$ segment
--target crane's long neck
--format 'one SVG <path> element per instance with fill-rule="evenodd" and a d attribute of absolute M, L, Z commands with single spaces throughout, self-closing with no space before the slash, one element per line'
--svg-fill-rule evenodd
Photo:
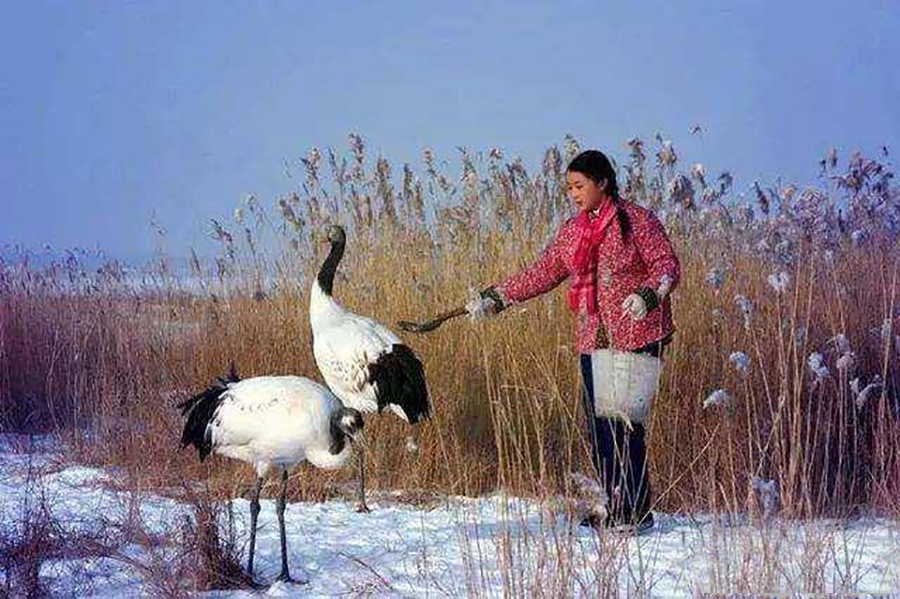
<path fill-rule="evenodd" d="M 338 455 L 343 451 L 348 443 L 348 440 L 345 434 L 341 429 L 339 425 L 340 410 L 336 410 L 332 415 L 329 425 L 329 433 L 330 437 L 329 448 L 329 452 L 333 455 Z"/>
<path fill-rule="evenodd" d="M 332 296 L 333 284 L 336 270 L 344 252 L 344 244 L 339 242 L 332 242 L 331 249 L 322 265 L 311 290 L 309 311 L 314 333 L 316 324 L 322 319 L 340 313 L 342 309 Z"/>
<path fill-rule="evenodd" d="M 332 241 L 331 245 L 331 249 L 327 257 L 323 263 L 317 276 L 317 281 L 324 294 L 330 297 L 332 295 L 334 279 L 337 268 L 343 256 L 345 248 L 345 243 Z"/>

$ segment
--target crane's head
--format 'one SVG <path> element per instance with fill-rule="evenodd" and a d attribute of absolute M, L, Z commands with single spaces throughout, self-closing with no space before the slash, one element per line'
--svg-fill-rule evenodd
<path fill-rule="evenodd" d="M 352 408 L 342 407 L 336 411 L 332 417 L 335 421 L 337 428 L 347 437 L 353 442 L 362 441 L 362 433 L 364 426 L 362 415 L 358 410 Z"/>
<path fill-rule="evenodd" d="M 344 245 L 346 242 L 346 234 L 343 228 L 339 225 L 333 225 L 329 227 L 327 236 L 329 241 L 333 244 L 337 244 Z"/>

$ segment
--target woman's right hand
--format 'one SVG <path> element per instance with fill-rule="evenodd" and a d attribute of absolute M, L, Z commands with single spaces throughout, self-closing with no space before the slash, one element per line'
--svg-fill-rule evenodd
<path fill-rule="evenodd" d="M 490 286 L 475 294 L 466 304 L 466 309 L 471 319 L 476 320 L 497 314 L 507 307 L 502 297 L 494 286 Z"/>

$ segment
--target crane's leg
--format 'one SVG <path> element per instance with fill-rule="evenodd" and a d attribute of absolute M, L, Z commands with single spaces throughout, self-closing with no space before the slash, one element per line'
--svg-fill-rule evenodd
<path fill-rule="evenodd" d="M 288 470 L 283 468 L 282 473 L 281 490 L 277 502 L 277 512 L 280 532 L 282 571 L 276 580 L 286 582 L 293 582 L 290 576 L 289 572 L 287 554 L 287 547 L 284 514 L 286 506 L 286 494 L 288 483 Z"/>
<path fill-rule="evenodd" d="M 253 571 L 256 537 L 257 519 L 260 509 L 259 498 L 263 484 L 264 478 L 257 476 L 254 492 L 250 504 L 250 510 L 251 520 L 250 524 L 251 530 L 248 566 L 248 572 L 251 577 L 253 576 Z"/>
<path fill-rule="evenodd" d="M 359 447 L 357 459 L 358 465 L 359 489 L 359 501 L 356 512 L 361 513 L 367 513 L 371 511 L 366 504 L 365 497 L 365 480 L 364 457 L 364 451 L 362 447 Z"/>

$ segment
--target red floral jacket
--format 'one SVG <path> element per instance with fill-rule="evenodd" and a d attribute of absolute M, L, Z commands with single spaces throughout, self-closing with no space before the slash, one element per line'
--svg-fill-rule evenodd
<path fill-rule="evenodd" d="M 571 262 L 579 240 L 573 218 L 562 225 L 555 238 L 534 264 L 502 281 L 494 287 L 507 303 L 520 303 L 549 291 L 571 276 L 595 276 L 598 309 L 596 314 L 588 314 L 582 304 L 576 317 L 575 330 L 575 345 L 578 352 L 588 353 L 595 349 L 607 347 L 623 350 L 633 350 L 670 336 L 674 331 L 669 294 L 679 282 L 680 265 L 663 226 L 650 210 L 628 201 L 620 200 L 616 209 L 624 212 L 630 229 L 627 238 L 623 239 L 619 218 L 613 219 L 605 237 L 598 247 L 597 271 L 583 275 L 577 274 Z M 623 311 L 621 306 L 625 298 L 632 293 L 639 293 L 648 304 L 648 314 L 639 322 Z"/>

